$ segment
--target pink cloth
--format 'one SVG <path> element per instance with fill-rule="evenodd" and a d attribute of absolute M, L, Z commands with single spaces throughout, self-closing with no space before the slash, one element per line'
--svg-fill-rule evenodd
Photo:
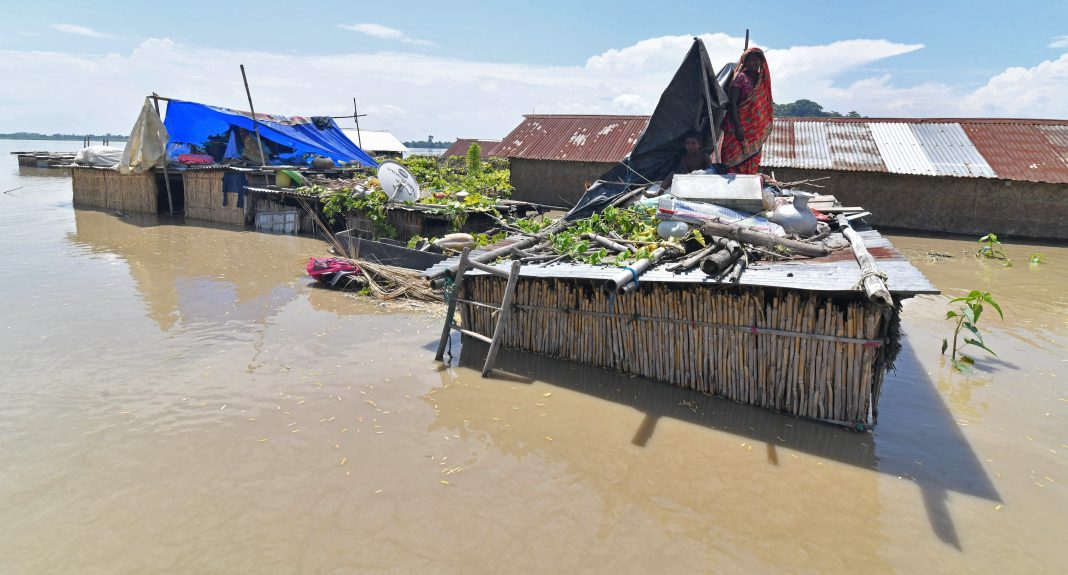
<path fill-rule="evenodd" d="M 204 154 L 180 154 L 177 158 L 178 162 L 183 164 L 202 165 L 208 165 L 216 163 L 214 158 L 212 156 Z"/>

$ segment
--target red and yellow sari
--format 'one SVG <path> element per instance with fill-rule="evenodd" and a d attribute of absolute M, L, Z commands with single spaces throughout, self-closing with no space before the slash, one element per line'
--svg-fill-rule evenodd
<path fill-rule="evenodd" d="M 754 47 L 747 50 L 743 53 L 731 82 L 732 86 L 753 82 L 752 90 L 737 103 L 738 113 L 744 141 L 738 141 L 729 113 L 720 126 L 724 134 L 720 151 L 721 162 L 727 166 L 729 173 L 748 174 L 756 174 L 759 168 L 762 152 L 762 146 L 771 131 L 773 118 L 772 96 L 768 66 L 762 50 Z M 742 67 L 749 54 L 756 54 L 761 58 L 762 64 L 759 71 L 743 71 Z M 749 78 L 738 78 L 745 73 Z"/>

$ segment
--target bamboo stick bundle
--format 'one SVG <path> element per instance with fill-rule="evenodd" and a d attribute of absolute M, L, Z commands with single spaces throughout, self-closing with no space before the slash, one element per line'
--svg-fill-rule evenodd
<path fill-rule="evenodd" d="M 849 370 L 848 375 L 850 389 L 849 414 L 847 421 L 858 421 L 859 413 L 859 408 L 857 404 L 857 400 L 860 396 L 860 387 L 857 357 L 858 345 L 848 345 L 847 348 Z M 857 333 L 857 324 L 859 321 L 859 310 L 857 304 L 850 305 L 849 328 L 847 331 L 850 337 L 856 337 Z"/>
<path fill-rule="evenodd" d="M 845 355 L 842 343 L 838 342 L 835 345 L 834 359 L 835 357 L 835 398 L 836 398 L 834 419 L 841 421 L 844 417 L 846 394 L 845 382 L 846 378 L 845 373 Z M 845 335 L 845 321 L 844 310 L 840 310 L 836 315 L 836 323 L 834 335 L 841 337 Z"/>
<path fill-rule="evenodd" d="M 816 412 L 820 418 L 830 418 L 833 399 L 833 373 L 832 368 L 833 342 L 826 340 L 819 340 L 815 346 L 818 356 L 816 362 L 817 369 L 815 393 L 818 402 Z M 834 319 L 835 307 L 831 301 L 825 300 L 820 303 L 819 319 L 817 326 L 818 333 L 822 335 L 829 335 Z"/>
<path fill-rule="evenodd" d="M 808 342 L 808 356 L 805 360 L 805 367 L 807 375 L 806 386 L 806 393 L 809 403 L 809 413 L 814 413 L 818 410 L 817 395 L 818 375 L 815 368 L 816 366 L 815 358 L 817 351 L 818 340 L 812 340 Z M 812 333 L 818 333 L 818 319 L 820 311 L 819 301 L 815 298 L 811 298 L 809 304 L 808 326 L 807 329 Z"/>
<path fill-rule="evenodd" d="M 805 369 L 806 363 L 805 359 L 809 352 L 809 340 L 806 338 L 797 338 L 799 352 L 794 370 L 797 375 L 797 384 L 799 392 L 799 410 L 803 413 L 808 413 L 810 408 L 809 402 L 810 398 L 807 385 L 809 379 Z M 803 301 L 801 311 L 801 319 L 800 330 L 807 330 L 810 328 L 808 315 L 809 305 L 810 301 Z"/>
<path fill-rule="evenodd" d="M 796 364 L 793 369 L 795 374 L 798 397 L 798 408 L 801 413 L 808 414 L 810 407 L 810 397 L 808 391 L 805 370 L 805 356 L 807 355 L 810 342 L 808 338 L 797 338 L 797 347 Z M 797 330 L 803 332 L 809 329 L 808 308 L 811 297 L 802 297 L 799 302 Z"/>

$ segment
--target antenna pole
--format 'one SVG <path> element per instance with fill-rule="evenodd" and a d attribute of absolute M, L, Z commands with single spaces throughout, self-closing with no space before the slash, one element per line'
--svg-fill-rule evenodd
<path fill-rule="evenodd" d="M 358 144 L 361 149 L 363 148 L 362 143 L 362 137 L 360 132 L 359 121 L 358 119 L 360 116 L 357 108 L 356 99 L 354 96 L 353 100 L 354 108 L 354 114 L 353 116 L 355 121 L 357 132 Z"/>

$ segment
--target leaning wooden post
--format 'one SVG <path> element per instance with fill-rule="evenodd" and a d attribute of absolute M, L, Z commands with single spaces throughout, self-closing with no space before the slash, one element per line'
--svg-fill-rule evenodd
<path fill-rule="evenodd" d="M 455 276 L 456 282 L 448 299 L 447 311 L 442 333 L 436 353 L 435 360 L 442 360 L 446 346 L 451 336 L 453 319 L 459 294 L 462 287 L 463 275 L 468 265 L 468 260 L 470 252 L 470 248 L 464 248 Z"/>
<path fill-rule="evenodd" d="M 265 154 L 255 113 L 248 84 L 244 67 L 241 63 L 240 68 L 252 118 L 253 124 L 260 153 L 261 167 L 265 166 L 267 162 L 267 158 Z"/>
<path fill-rule="evenodd" d="M 885 276 L 878 268 L 874 259 L 867 250 L 861 237 L 850 225 L 844 215 L 839 215 L 837 219 L 840 229 L 850 244 L 853 254 L 861 269 L 862 273 L 861 284 L 868 298 L 872 302 L 884 307 L 893 307 L 893 300 L 884 280 Z"/>
<path fill-rule="evenodd" d="M 164 144 L 163 157 L 163 171 L 165 179 L 165 186 L 167 194 L 169 215 L 173 216 L 174 212 L 173 201 L 169 179 L 168 165 L 169 159 L 168 147 L 169 141 L 168 144 Z M 162 116 L 160 115 L 159 102 L 159 98 L 154 92 L 152 97 L 157 114 L 162 122 Z"/>
<path fill-rule="evenodd" d="M 512 309 L 516 287 L 520 275 L 521 263 L 517 260 L 513 260 L 500 311 L 482 374 L 486 378 L 492 371 L 492 367 L 503 338 L 507 331 Z"/>

